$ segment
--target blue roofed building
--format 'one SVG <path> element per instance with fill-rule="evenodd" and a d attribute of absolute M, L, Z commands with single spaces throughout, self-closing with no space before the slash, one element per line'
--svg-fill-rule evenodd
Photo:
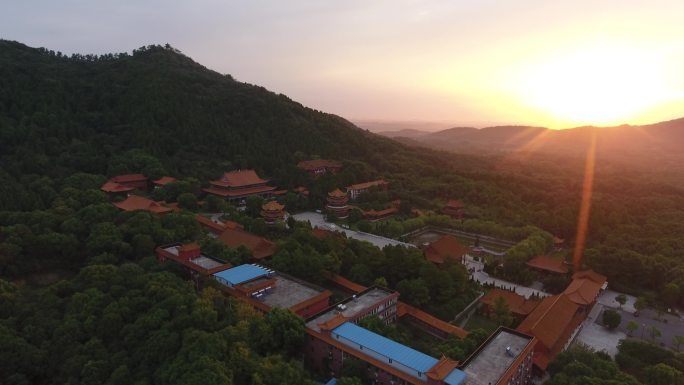
<path fill-rule="evenodd" d="M 248 281 L 267 276 L 273 272 L 260 266 L 252 264 L 245 264 L 213 274 L 215 275 L 213 276 L 221 283 L 227 286 L 232 287 Z"/>
<path fill-rule="evenodd" d="M 379 288 L 373 288 L 355 296 L 349 301 L 343 301 L 307 319 L 306 324 L 307 337 L 305 349 L 305 364 L 312 369 L 337 375 L 341 372 L 344 360 L 354 357 L 369 364 L 368 376 L 378 385 L 462 385 L 467 377 L 465 373 L 457 368 L 458 362 L 444 357 L 438 359 L 358 326 L 356 323 L 368 315 L 380 314 L 384 316 L 385 309 L 392 307 L 396 300 L 396 292 L 383 291 Z"/>

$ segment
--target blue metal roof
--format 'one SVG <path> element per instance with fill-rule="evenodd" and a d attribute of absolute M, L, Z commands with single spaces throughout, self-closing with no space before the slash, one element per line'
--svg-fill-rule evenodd
<path fill-rule="evenodd" d="M 324 385 L 336 385 L 337 381 L 337 379 L 333 377 L 334 378 L 332 378 Z"/>
<path fill-rule="evenodd" d="M 213 274 L 215 277 L 220 278 L 226 281 L 231 285 L 236 285 L 268 274 L 267 270 L 258 266 L 253 265 L 249 264 L 245 264 Z"/>
<path fill-rule="evenodd" d="M 463 382 L 466 378 L 466 373 L 458 369 L 454 369 L 444 380 L 445 383 L 449 385 L 459 385 L 463 383 Z"/>
<path fill-rule="evenodd" d="M 430 370 L 439 360 L 425 354 L 360 327 L 350 322 L 347 322 L 334 329 L 333 333 L 393 360 L 419 372 L 424 373 Z"/>

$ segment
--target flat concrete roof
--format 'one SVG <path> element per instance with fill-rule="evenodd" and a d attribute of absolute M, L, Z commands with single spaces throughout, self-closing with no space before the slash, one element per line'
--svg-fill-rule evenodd
<path fill-rule="evenodd" d="M 210 256 L 203 254 L 200 251 L 200 256 L 196 258 L 190 260 L 190 262 L 203 268 L 209 270 L 218 267 L 227 265 L 228 264 Z M 179 256 L 179 249 L 182 245 L 173 245 L 162 249 L 166 251 L 175 256 Z"/>
<path fill-rule="evenodd" d="M 532 337 L 509 331 L 504 329 L 500 329 L 495 336 L 488 341 L 485 346 L 481 347 L 473 356 L 469 358 L 461 369 L 466 373 L 467 377 L 463 385 L 495 385 L 499 380 L 532 340 Z M 506 350 L 510 347 L 510 353 Z"/>
<path fill-rule="evenodd" d="M 199 258 L 192 259 L 189 261 L 205 269 L 211 269 L 225 265 L 225 263 L 222 263 L 216 260 L 206 256 L 202 255 L 201 254 Z"/>
<path fill-rule="evenodd" d="M 307 327 L 316 331 L 320 331 L 318 324 L 325 322 L 338 314 L 342 314 L 345 317 L 351 318 L 365 309 L 378 302 L 391 296 L 393 292 L 380 288 L 375 287 L 366 292 L 356 296 L 356 298 L 350 297 L 330 308 L 326 311 L 309 320 L 306 324 Z M 338 308 L 338 304 L 342 304 L 346 307 L 345 311 Z"/>
<path fill-rule="evenodd" d="M 271 278 L 276 280 L 275 286 L 271 291 L 260 298 L 258 300 L 266 304 L 271 307 L 284 308 L 289 308 L 312 298 L 325 291 L 322 289 L 276 272 Z M 249 285 L 248 282 L 245 286 Z"/>

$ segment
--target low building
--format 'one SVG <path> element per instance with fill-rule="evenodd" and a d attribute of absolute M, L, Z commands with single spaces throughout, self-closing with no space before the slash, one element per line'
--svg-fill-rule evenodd
<path fill-rule="evenodd" d="M 579 305 L 570 300 L 567 295 L 562 294 L 544 298 L 541 302 L 523 321 L 518 327 L 518 331 L 535 337 L 537 341 L 534 348 L 535 352 L 533 362 L 540 372 L 544 372 L 552 359 L 559 353 L 566 349 L 586 316 L 586 314 Z"/>
<path fill-rule="evenodd" d="M 313 177 L 317 177 L 323 175 L 327 173 L 336 173 L 343 167 L 340 163 L 332 160 L 320 159 L 313 159 L 299 162 L 297 167 L 306 171 L 309 175 Z"/>
<path fill-rule="evenodd" d="M 124 186 L 133 188 L 138 190 L 145 191 L 149 188 L 149 178 L 142 174 L 126 174 L 112 177 L 109 181 Z"/>
<path fill-rule="evenodd" d="M 373 222 L 381 220 L 386 219 L 395 215 L 399 212 L 398 208 L 394 207 L 390 207 L 382 210 L 374 210 L 372 209 L 367 211 L 363 211 L 364 218 L 371 222 Z"/>
<path fill-rule="evenodd" d="M 572 277 L 572 281 L 564 291 L 563 294 L 567 296 L 572 301 L 577 304 L 587 313 L 591 310 L 601 292 L 607 288 L 607 277 L 606 277 L 591 270 L 576 272 Z"/>
<path fill-rule="evenodd" d="M 540 255 L 533 258 L 526 263 L 527 266 L 533 269 L 546 274 L 556 274 L 563 275 L 568 274 L 569 270 L 569 264 L 564 261 L 563 259 L 544 255 Z"/>
<path fill-rule="evenodd" d="M 336 189 L 328 193 L 326 201 L 326 210 L 329 214 L 341 219 L 349 217 L 350 206 L 348 204 L 348 195 L 339 189 Z"/>
<path fill-rule="evenodd" d="M 374 189 L 387 190 L 389 186 L 389 183 L 382 179 L 378 180 L 347 186 L 346 190 L 352 200 L 356 199 L 362 194 L 369 191 L 370 189 Z"/>
<path fill-rule="evenodd" d="M 465 255 L 469 252 L 469 248 L 461 243 L 458 239 L 451 235 L 444 235 L 437 240 L 429 244 L 424 250 L 424 254 L 427 260 L 437 265 L 441 265 L 449 261 L 460 263 Z"/>
<path fill-rule="evenodd" d="M 156 202 L 147 198 L 141 196 L 133 195 L 129 195 L 125 200 L 118 202 L 113 203 L 116 207 L 124 211 L 148 211 L 152 213 L 160 215 L 164 215 L 174 211 L 173 208 L 167 206 L 161 202 Z"/>
<path fill-rule="evenodd" d="M 452 335 L 462 338 L 467 337 L 467 332 L 461 328 L 445 321 L 439 319 L 419 309 L 400 301 L 398 307 L 398 318 L 405 320 L 431 335 L 441 339 L 447 339 Z"/>
<path fill-rule="evenodd" d="M 272 256 L 275 252 L 275 244 L 269 240 L 238 228 L 230 228 L 226 226 L 225 230 L 216 238 L 231 248 L 236 249 L 242 246 L 248 249 L 252 254 L 253 260 L 260 260 Z"/>
<path fill-rule="evenodd" d="M 309 317 L 329 307 L 329 299 L 332 294 L 331 292 L 297 279 L 288 275 L 256 265 L 245 264 L 213 274 L 214 278 L 220 283 L 223 291 L 235 297 L 248 303 L 256 309 L 265 312 L 273 308 L 288 309 L 304 318 Z"/>
<path fill-rule="evenodd" d="M 493 288 L 486 293 L 479 301 L 482 305 L 482 314 L 491 315 L 491 310 L 498 298 L 503 298 L 510 310 L 513 316 L 519 319 L 523 319 L 529 315 L 539 304 L 542 301 L 538 300 L 528 299 L 523 296 L 510 291 L 497 288 Z"/>
<path fill-rule="evenodd" d="M 260 196 L 264 198 L 270 197 L 276 188 L 271 186 L 267 185 L 268 181 L 259 177 L 254 170 L 239 170 L 224 173 L 222 177 L 217 180 L 209 181 L 210 187 L 202 190 L 207 193 L 218 196 L 232 202 L 240 203 L 250 196 Z"/>
<path fill-rule="evenodd" d="M 156 187 L 154 188 L 162 187 L 168 184 L 177 182 L 177 179 L 173 177 L 168 176 L 164 176 L 156 180 L 152 181 L 152 184 Z"/>
<path fill-rule="evenodd" d="M 155 252 L 160 263 L 171 261 L 183 266 L 189 273 L 196 287 L 201 288 L 209 277 L 218 272 L 231 268 L 230 264 L 221 260 L 201 253 L 201 249 L 199 245 L 193 242 L 188 244 L 180 244 L 180 243 L 164 246 L 156 247 Z"/>
<path fill-rule="evenodd" d="M 268 225 L 272 225 L 279 221 L 283 220 L 284 216 L 284 210 L 285 206 L 274 200 L 264 203 L 262 206 L 261 215 L 266 223 Z"/>
<path fill-rule="evenodd" d="M 245 229 L 242 225 L 236 222 L 232 221 L 223 221 L 216 219 L 213 220 L 200 214 L 196 214 L 195 219 L 199 225 L 210 232 L 215 235 L 219 235 L 223 233 L 226 229 Z"/>
<path fill-rule="evenodd" d="M 535 341 L 533 337 L 508 328 L 500 327 L 472 354 L 464 361 L 460 368 L 466 375 L 463 385 L 529 385 L 532 375 L 532 364 Z"/>
<path fill-rule="evenodd" d="M 398 293 L 376 287 L 372 287 L 337 304 L 306 320 L 306 331 L 308 335 L 305 347 L 305 365 L 316 370 L 340 374 L 345 360 L 352 356 L 367 363 L 370 367 L 368 374 L 379 385 L 401 384 L 430 385 L 455 385 L 462 384 L 466 376 L 464 372 L 456 368 L 458 363 L 447 358 L 437 359 L 372 332 L 357 325 L 360 320 L 370 315 L 376 315 L 390 323 L 397 315 Z"/>
<path fill-rule="evenodd" d="M 443 213 L 452 217 L 452 218 L 459 219 L 463 218 L 465 209 L 464 203 L 460 200 L 449 200 L 445 206 L 442 210 Z"/>
<path fill-rule="evenodd" d="M 118 194 L 126 194 L 135 190 L 135 188 L 133 187 L 122 185 L 118 183 L 110 181 L 105 182 L 100 188 L 100 190 L 110 195 L 110 196 Z"/>

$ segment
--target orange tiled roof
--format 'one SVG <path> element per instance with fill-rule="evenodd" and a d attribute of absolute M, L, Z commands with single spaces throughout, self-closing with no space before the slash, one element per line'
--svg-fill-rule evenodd
<path fill-rule="evenodd" d="M 238 170 L 236 171 L 227 172 L 218 180 L 210 181 L 210 185 L 211 184 L 217 185 L 225 187 L 240 187 L 249 186 L 267 183 L 269 181 L 263 179 L 258 176 L 254 170 Z"/>
<path fill-rule="evenodd" d="M 534 336 L 550 351 L 554 354 L 561 349 L 565 342 L 563 336 L 568 336 L 576 326 L 573 321 L 578 313 L 579 306 L 563 294 L 544 298 L 532 313 L 518 326 L 517 330 Z"/>
<path fill-rule="evenodd" d="M 204 188 L 203 191 L 212 194 L 225 197 L 237 197 L 246 195 L 255 194 L 275 190 L 275 187 L 267 186 L 256 186 L 252 187 L 242 188 L 234 190 L 230 190 L 221 188 L 213 188 L 215 187 Z"/>
<path fill-rule="evenodd" d="M 110 182 L 111 181 L 118 183 L 127 183 L 134 182 L 147 181 L 148 179 L 145 175 L 141 174 L 127 174 L 123 175 L 120 175 L 110 178 Z"/>
<path fill-rule="evenodd" d="M 378 180 L 372 181 L 356 184 L 354 184 L 347 187 L 347 190 L 363 190 L 376 186 L 380 186 L 389 185 L 387 184 L 389 183 L 382 179 Z"/>
<path fill-rule="evenodd" d="M 218 238 L 228 246 L 232 248 L 236 248 L 243 246 L 250 250 L 255 259 L 264 259 L 274 254 L 275 250 L 275 244 L 272 242 L 266 239 L 240 229 L 236 229 L 226 228 L 223 233 L 220 234 Z"/>
<path fill-rule="evenodd" d="M 456 238 L 450 235 L 445 235 L 429 245 L 424 252 L 426 259 L 434 263 L 441 264 L 452 258 L 459 258 L 466 254 L 469 250 L 469 248 L 460 243 Z"/>
<path fill-rule="evenodd" d="M 458 367 L 459 362 L 450 359 L 443 355 L 438 362 L 428 371 L 427 370 L 426 374 L 429 378 L 440 381 L 445 379 L 452 371 Z"/>
<path fill-rule="evenodd" d="M 467 332 L 461 328 L 439 319 L 423 311 L 405 303 L 399 301 L 397 311 L 398 316 L 401 317 L 408 315 L 439 330 L 449 334 L 453 334 L 461 338 L 467 337 Z"/>
<path fill-rule="evenodd" d="M 274 200 L 272 201 L 266 202 L 266 203 L 262 205 L 262 209 L 266 211 L 279 211 L 283 210 L 285 206 L 281 204 Z"/>
<path fill-rule="evenodd" d="M 323 168 L 340 168 L 341 164 L 335 161 L 323 159 L 313 159 L 311 160 L 300 161 L 297 166 L 298 167 L 308 171 L 312 171 Z"/>
<path fill-rule="evenodd" d="M 502 297 L 508 305 L 511 312 L 517 315 L 524 316 L 529 314 L 539 305 L 540 301 L 527 299 L 524 297 L 513 292 L 497 288 L 493 288 L 484 296 L 478 301 L 489 306 L 493 306 L 497 298 Z"/>
<path fill-rule="evenodd" d="M 398 209 L 395 207 L 391 207 L 386 209 L 377 211 L 372 209 L 368 211 L 363 212 L 364 216 L 371 217 L 381 217 L 390 215 L 394 214 L 398 212 Z"/>
<path fill-rule="evenodd" d="M 599 294 L 602 286 L 603 285 L 588 278 L 576 278 L 578 279 L 573 279 L 563 293 L 571 300 L 575 303 L 581 305 L 588 305 L 594 302 Z"/>
<path fill-rule="evenodd" d="M 580 271 L 573 274 L 572 278 L 575 279 L 586 278 L 598 283 L 602 286 L 603 285 L 607 282 L 607 277 L 592 270 L 586 270 L 584 271 Z"/>
<path fill-rule="evenodd" d="M 192 242 L 190 243 L 184 244 L 179 247 L 179 251 L 187 251 L 196 250 L 200 248 L 200 247 L 196 242 Z"/>
<path fill-rule="evenodd" d="M 530 267 L 554 273 L 562 274 L 566 274 L 569 272 L 569 268 L 567 264 L 561 259 L 548 256 L 541 255 L 533 258 L 525 264 Z"/>
<path fill-rule="evenodd" d="M 116 182 L 111 181 L 107 181 L 106 183 L 101 186 L 100 190 L 108 193 L 129 192 L 134 190 L 134 188 L 132 187 L 122 185 Z"/>
<path fill-rule="evenodd" d="M 367 289 L 367 287 L 358 284 L 347 279 L 342 276 L 336 274 L 332 274 L 327 278 L 331 281 L 339 285 L 340 286 L 356 293 L 361 292 Z"/>
<path fill-rule="evenodd" d="M 135 195 L 130 195 L 123 201 L 114 203 L 115 206 L 122 210 L 127 211 L 133 211 L 142 210 L 149 211 L 154 213 L 159 214 L 167 213 L 173 211 L 173 209 L 165 206 L 163 206 L 159 203 L 144 197 L 139 196 Z"/>
<path fill-rule="evenodd" d="M 347 193 L 343 192 L 338 188 L 328 193 L 328 196 L 334 198 L 343 198 L 347 197 Z"/>
<path fill-rule="evenodd" d="M 152 183 L 159 186 L 163 186 L 167 184 L 176 182 L 177 180 L 178 179 L 168 176 L 164 176 L 159 179 L 153 181 Z"/>

